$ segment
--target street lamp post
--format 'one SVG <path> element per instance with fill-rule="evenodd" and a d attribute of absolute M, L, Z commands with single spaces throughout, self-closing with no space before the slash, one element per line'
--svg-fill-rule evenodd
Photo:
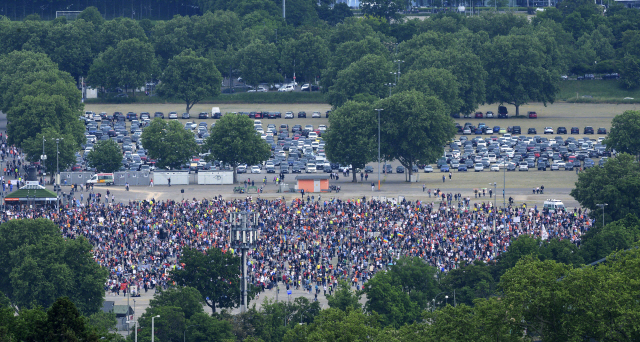
<path fill-rule="evenodd" d="M 399 78 L 401 74 L 400 69 L 400 64 L 405 62 L 402 60 L 396 60 L 393 62 L 398 63 L 398 69 L 396 79 L 396 83 L 399 84 Z"/>
<path fill-rule="evenodd" d="M 246 268 L 247 260 L 247 251 L 257 247 L 258 233 L 258 214 L 254 212 L 244 211 L 239 212 L 232 212 L 230 215 L 230 246 L 235 250 L 240 250 L 241 252 L 242 271 L 241 292 L 241 312 L 246 312 L 247 306 L 247 272 Z"/>
<path fill-rule="evenodd" d="M 385 109 L 375 109 L 378 113 L 378 190 L 380 190 L 380 158 L 381 160 L 380 153 L 380 112 L 384 110 Z"/>
<path fill-rule="evenodd" d="M 189 328 L 195 326 L 201 326 L 198 324 L 194 324 L 196 325 L 190 325 L 186 327 L 183 333 L 183 341 L 186 342 L 186 332 L 188 329 Z"/>
<path fill-rule="evenodd" d="M 601 204 L 596 204 L 597 207 L 601 207 L 602 209 L 603 226 L 603 228 L 605 224 L 604 211 L 606 206 L 608 206 L 608 204 L 607 203 L 603 203 Z"/>
<path fill-rule="evenodd" d="M 496 199 L 494 196 L 493 220 L 493 236 L 495 240 L 494 239 L 493 251 L 494 257 L 496 256 L 497 252 L 497 248 L 496 243 L 497 245 L 496 226 L 497 213 L 496 204 Z M 495 182 L 493 183 L 494 189 L 494 194 L 495 194 L 497 183 Z M 490 187 L 493 184 L 489 183 Z"/>
<path fill-rule="evenodd" d="M 506 156 L 505 155 L 503 162 L 503 208 L 507 209 L 506 208 L 506 197 L 505 199 L 506 193 L 505 194 L 506 185 L 506 168 L 508 164 L 507 159 L 508 161 L 508 157 Z"/>
<path fill-rule="evenodd" d="M 155 332 L 154 327 L 155 329 L 154 322 L 155 318 L 159 318 L 160 316 L 161 315 L 157 315 L 152 317 L 152 327 L 151 338 L 151 342 L 155 342 Z"/>
<path fill-rule="evenodd" d="M 391 91 L 392 87 L 396 85 L 395 83 L 386 83 L 385 86 L 386 84 L 389 88 L 389 98 L 391 95 Z"/>

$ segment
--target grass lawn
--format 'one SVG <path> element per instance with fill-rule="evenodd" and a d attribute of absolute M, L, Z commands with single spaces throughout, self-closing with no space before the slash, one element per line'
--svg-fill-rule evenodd
<path fill-rule="evenodd" d="M 636 103 L 640 102 L 640 89 L 628 90 L 621 87 L 619 81 L 615 80 L 593 80 L 579 81 L 570 80 L 560 82 L 560 90 L 557 96 L 557 101 L 582 102 L 600 102 L 623 103 Z M 624 100 L 625 97 L 630 97 L 635 100 Z"/>

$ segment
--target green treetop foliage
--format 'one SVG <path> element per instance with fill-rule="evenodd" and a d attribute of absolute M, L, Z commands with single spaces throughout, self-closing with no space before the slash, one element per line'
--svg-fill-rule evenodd
<path fill-rule="evenodd" d="M 320 75 L 321 70 L 325 68 L 329 53 L 327 41 L 320 37 L 312 35 L 314 34 L 307 32 L 294 39 L 288 39 L 283 43 L 282 56 L 280 60 L 282 64 L 284 73 L 292 75 L 295 71 L 296 76 L 296 80 L 310 82 L 314 82 Z"/>
<path fill-rule="evenodd" d="M 470 264 L 463 264 L 458 268 L 450 270 L 444 277 L 441 283 L 443 287 L 443 289 L 452 294 L 455 289 L 456 295 L 457 303 L 472 306 L 476 298 L 488 298 L 494 294 L 496 283 L 492 275 L 492 267 L 489 265 L 479 260 L 477 260 Z"/>
<path fill-rule="evenodd" d="M 329 118 L 330 129 L 322 136 L 326 143 L 326 152 L 328 157 L 331 161 L 345 165 L 352 165 L 354 169 L 358 168 L 362 170 L 367 163 L 376 160 L 377 156 L 377 114 L 371 104 L 349 101 L 341 107 L 334 111 Z M 353 181 L 356 181 L 357 172 L 353 172 Z"/>
<path fill-rule="evenodd" d="M 352 291 L 348 282 L 340 280 L 338 285 L 333 294 L 327 296 L 327 300 L 329 307 L 345 311 L 350 307 L 357 310 L 361 308 L 362 305 L 359 302 L 361 295 Z"/>
<path fill-rule="evenodd" d="M 441 155 L 443 146 L 455 136 L 455 126 L 453 120 L 445 111 L 445 107 L 440 100 L 432 96 L 427 96 L 417 91 L 413 90 L 398 93 L 377 102 L 374 106 L 383 109 L 381 116 L 381 130 L 382 152 L 385 159 L 390 160 L 397 159 L 406 168 L 411 176 L 413 165 L 420 163 L 432 163 Z"/>
<path fill-rule="evenodd" d="M 362 98 L 372 102 L 388 95 L 388 87 L 384 84 L 391 83 L 393 78 L 391 74 L 392 66 L 384 57 L 373 55 L 365 55 L 357 61 L 338 73 L 335 83 L 329 89 L 328 99 L 330 104 L 336 108 L 341 106 L 349 100 L 358 100 L 357 94 Z"/>
<path fill-rule="evenodd" d="M 97 172 L 104 172 L 109 173 L 117 171 L 122 165 L 123 156 L 117 143 L 110 139 L 97 142 L 89 153 L 87 159 L 90 166 L 96 168 Z"/>
<path fill-rule="evenodd" d="M 103 288 L 108 272 L 97 264 L 93 259 L 91 253 L 92 246 L 84 238 L 64 240 L 57 224 L 45 219 L 35 219 L 31 220 L 12 220 L 0 225 L 0 262 L 3 266 L 0 270 L 0 291 L 7 295 L 13 306 L 21 310 L 41 306 L 48 309 L 59 297 L 68 296 L 82 313 L 90 314 L 98 311 L 102 305 L 104 294 Z"/>
<path fill-rule="evenodd" d="M 418 320 L 422 309 L 419 304 L 413 301 L 408 293 L 403 291 L 403 284 L 389 272 L 378 272 L 369 280 L 364 285 L 363 293 L 366 295 L 367 299 L 365 306 L 365 311 L 371 314 L 375 313 L 380 315 L 380 322 L 385 326 L 390 326 L 394 328 L 398 328 L 405 324 L 409 324 Z"/>
<path fill-rule="evenodd" d="M 578 201 L 583 208 L 587 208 L 593 213 L 602 214 L 601 209 L 596 205 L 600 203 L 607 203 L 608 205 L 605 210 L 605 216 L 610 222 L 622 219 L 628 214 L 632 214 L 637 217 L 640 216 L 640 204 L 637 200 L 637 195 L 640 190 L 640 168 L 634 157 L 623 152 L 612 159 L 608 160 L 602 168 L 590 168 L 580 174 L 574 188 L 569 194 Z"/>
<path fill-rule="evenodd" d="M 197 103 L 204 99 L 217 96 L 220 92 L 220 87 L 222 80 L 220 73 L 212 61 L 203 57 L 198 57 L 192 50 L 185 50 L 179 55 L 171 59 L 160 78 L 161 82 L 156 92 L 163 97 L 180 99 L 186 103 L 186 112 L 189 113 L 191 108 Z"/>
<path fill-rule="evenodd" d="M 211 129 L 210 135 L 205 141 L 202 150 L 211 152 L 206 158 L 209 160 L 219 160 L 232 166 L 234 170 L 234 183 L 235 181 L 235 171 L 237 166 L 244 163 L 250 165 L 258 164 L 268 159 L 271 153 L 269 145 L 262 139 L 256 133 L 251 120 L 248 116 L 233 114 L 225 114 Z"/>
<path fill-rule="evenodd" d="M 625 218 L 606 224 L 603 228 L 601 224 L 590 229 L 582 238 L 581 246 L 579 251 L 586 263 L 594 262 L 603 258 L 617 251 L 629 249 L 636 245 L 640 238 L 640 221 L 633 214 L 628 214 Z M 601 214 L 596 212 L 595 215 L 596 223 L 600 222 L 600 218 Z"/>
<path fill-rule="evenodd" d="M 154 73 L 158 74 L 157 67 L 157 63 L 152 45 L 136 38 L 124 40 L 118 42 L 115 48 L 110 47 L 99 55 L 94 61 L 89 71 L 88 82 L 93 85 L 111 88 L 122 87 L 126 89 L 134 89 L 144 86 Z"/>
<path fill-rule="evenodd" d="M 170 167 L 175 169 L 187 162 L 194 156 L 197 151 L 197 145 L 195 141 L 195 137 L 191 131 L 185 130 L 179 122 L 175 121 L 165 121 L 159 118 L 155 118 L 148 127 L 143 130 L 141 137 L 142 144 L 147 150 L 150 158 L 157 159 L 157 166 L 160 168 Z"/>
<path fill-rule="evenodd" d="M 283 340 L 287 342 L 302 341 L 334 341 L 338 342 L 357 341 L 377 341 L 377 336 L 381 333 L 380 324 L 377 319 L 377 315 L 366 315 L 359 310 L 350 308 L 345 311 L 331 308 L 323 310 L 320 314 L 311 324 L 305 325 L 296 325 L 293 329 L 288 331 Z"/>
<path fill-rule="evenodd" d="M 78 149 L 79 145 L 71 134 L 64 134 L 59 132 L 52 128 L 47 127 L 40 133 L 25 140 L 22 145 L 28 161 L 34 162 L 39 161 L 43 151 L 43 137 L 45 138 L 44 145 L 44 153 L 47 157 L 44 163 L 46 171 L 53 177 L 58 168 L 61 172 L 76 163 L 76 158 L 75 153 Z M 59 139 L 57 144 L 55 139 Z M 60 154 L 56 155 L 57 151 Z"/>
<path fill-rule="evenodd" d="M 612 119 L 610 132 L 603 143 L 610 149 L 614 149 L 618 152 L 627 153 L 637 157 L 640 156 L 640 111 L 628 110 L 616 116 Z"/>
<path fill-rule="evenodd" d="M 195 314 L 204 312 L 203 307 L 203 300 L 202 296 L 198 290 L 192 287 L 187 286 L 171 288 L 164 290 L 160 287 L 150 302 L 149 306 L 150 308 L 163 307 L 177 307 L 181 308 L 186 319 L 190 319 Z"/>
<path fill-rule="evenodd" d="M 485 47 L 486 69 L 488 73 L 487 86 L 487 103 L 507 103 L 516 106 L 516 116 L 519 115 L 519 106 L 534 101 L 545 103 L 554 103 L 555 95 L 558 91 L 559 74 L 544 51 L 543 45 L 535 35 L 511 35 L 497 37 Z"/>
<path fill-rule="evenodd" d="M 256 87 L 262 82 L 269 83 L 273 83 L 279 80 L 281 76 L 278 72 L 278 59 L 279 53 L 274 43 L 267 43 L 260 41 L 254 41 L 238 51 L 238 57 L 240 65 L 240 71 L 246 83 Z"/>
<path fill-rule="evenodd" d="M 365 0 L 361 2 L 361 7 L 363 14 L 374 17 L 384 18 L 387 22 L 391 22 L 393 20 L 399 20 L 400 16 L 398 12 L 406 8 L 404 1 L 400 0 L 385 0 L 377 1 Z"/>
<path fill-rule="evenodd" d="M 620 72 L 622 79 L 622 84 L 625 88 L 630 89 L 634 89 L 640 86 L 640 63 L 637 57 L 626 53 L 622 61 L 622 66 Z"/>
<path fill-rule="evenodd" d="M 100 51 L 106 51 L 110 47 L 116 48 L 119 42 L 132 39 L 136 39 L 143 42 L 147 42 L 147 37 L 143 29 L 140 24 L 140 22 L 129 18 L 121 17 L 112 20 L 106 21 L 101 25 L 101 29 L 97 39 L 100 43 Z"/>
<path fill-rule="evenodd" d="M 98 9 L 94 6 L 89 6 L 84 9 L 78 16 L 75 20 L 81 19 L 94 25 L 94 27 L 99 28 L 105 21 Z"/>
<path fill-rule="evenodd" d="M 447 114 L 458 114 L 463 104 L 462 100 L 459 96 L 459 85 L 455 77 L 450 71 L 443 69 L 428 68 L 420 70 L 412 70 L 402 75 L 397 86 L 394 90 L 399 91 L 416 90 L 428 96 L 434 96 L 441 100 L 445 106 Z"/>
<path fill-rule="evenodd" d="M 194 288 L 199 291 L 205 304 L 211 308 L 214 313 L 219 309 L 236 307 L 240 305 L 240 257 L 234 256 L 231 252 L 223 253 L 220 249 L 214 248 L 210 248 L 204 253 L 197 250 L 187 248 L 183 252 L 179 262 L 185 264 L 184 268 L 172 270 L 172 278 L 179 286 L 189 286 Z M 254 292 L 250 290 L 248 296 L 248 301 L 254 298 Z"/>

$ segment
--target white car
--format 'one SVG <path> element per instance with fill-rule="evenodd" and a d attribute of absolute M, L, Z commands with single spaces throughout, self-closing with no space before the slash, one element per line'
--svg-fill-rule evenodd
<path fill-rule="evenodd" d="M 255 165 L 253 166 L 251 166 L 251 173 L 254 174 L 260 174 L 261 172 L 261 170 L 259 166 Z"/>
<path fill-rule="evenodd" d="M 544 134 L 553 134 L 554 132 L 553 128 L 551 127 L 545 127 L 544 130 Z"/>
<path fill-rule="evenodd" d="M 475 172 L 479 172 L 484 171 L 484 167 L 482 163 L 476 163 L 474 166 L 474 170 Z"/>
<path fill-rule="evenodd" d="M 289 84 L 289 85 L 284 86 L 278 89 L 279 92 L 291 92 L 295 90 L 295 89 L 294 85 Z"/>
<path fill-rule="evenodd" d="M 560 168 L 558 163 L 557 162 L 553 162 L 555 163 L 551 164 L 551 171 L 556 171 L 560 169 L 558 168 Z"/>
<path fill-rule="evenodd" d="M 327 128 L 326 125 L 319 125 L 318 128 L 318 130 L 322 132 L 322 133 L 326 132 Z"/>
<path fill-rule="evenodd" d="M 426 165 L 424 168 L 424 172 L 427 173 L 432 173 L 433 171 L 433 167 L 430 165 Z"/>
<path fill-rule="evenodd" d="M 255 89 L 251 89 L 246 92 L 267 92 L 267 89 L 262 86 L 260 86 Z"/>
<path fill-rule="evenodd" d="M 312 113 L 312 118 L 321 118 L 321 116 L 320 112 L 316 112 L 318 111 Z"/>
<path fill-rule="evenodd" d="M 500 171 L 500 166 L 499 168 L 498 164 L 492 164 L 490 168 L 490 171 L 496 171 L 496 172 Z"/>
<path fill-rule="evenodd" d="M 521 162 L 519 165 L 519 171 L 528 171 L 528 166 L 527 162 Z"/>
<path fill-rule="evenodd" d="M 171 112 L 168 114 L 168 118 L 171 119 L 178 119 L 178 114 L 175 112 Z"/>
<path fill-rule="evenodd" d="M 285 115 L 285 117 L 283 118 L 288 119 L 294 119 L 294 114 L 291 112 L 286 112 Z"/>
<path fill-rule="evenodd" d="M 303 84 L 301 87 L 301 91 L 308 91 L 310 87 L 310 85 L 308 84 Z"/>

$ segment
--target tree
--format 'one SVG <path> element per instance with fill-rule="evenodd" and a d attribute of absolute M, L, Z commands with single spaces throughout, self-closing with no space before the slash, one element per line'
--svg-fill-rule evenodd
<path fill-rule="evenodd" d="M 300 341 L 334 341 L 338 342 L 357 341 L 373 341 L 381 333 L 380 326 L 377 315 L 365 315 L 360 310 L 350 309 L 346 311 L 331 308 L 320 311 L 320 315 L 310 324 L 306 325 L 295 325 L 293 329 L 287 332 L 283 340 L 287 342 Z"/>
<path fill-rule="evenodd" d="M 51 175 L 52 179 L 56 171 L 61 170 L 63 171 L 76 163 L 76 158 L 75 154 L 78 150 L 79 146 L 72 135 L 68 134 L 62 134 L 51 128 L 45 128 L 42 133 L 38 134 L 34 137 L 29 138 L 22 143 L 23 150 L 26 154 L 27 160 L 33 162 L 39 161 L 43 151 L 43 136 L 45 139 L 44 148 L 44 152 L 47 157 L 44 163 L 47 172 Z M 58 138 L 58 143 L 55 142 Z"/>
<path fill-rule="evenodd" d="M 0 225 L 0 265 L 0 291 L 8 296 L 14 308 L 25 309 L 40 306 L 48 308 L 60 297 L 67 296 L 73 301 L 81 312 L 90 314 L 98 311 L 102 305 L 104 293 L 104 286 L 108 272 L 94 261 L 91 254 L 92 246 L 83 238 L 64 240 L 57 224 L 45 219 L 34 219 L 32 220 L 11 220 Z"/>
<path fill-rule="evenodd" d="M 360 3 L 360 8 L 362 9 L 362 13 L 369 16 L 383 18 L 389 23 L 393 20 L 397 21 L 401 18 L 399 12 L 406 8 L 404 1 L 400 0 L 383 0 L 377 1 L 369 0 L 365 0 Z"/>
<path fill-rule="evenodd" d="M 516 106 L 516 116 L 519 115 L 519 106 L 532 101 L 542 102 L 544 104 L 553 103 L 558 89 L 559 75 L 554 65 L 550 64 L 542 45 L 535 35 L 511 35 L 495 37 L 491 43 L 487 44 L 485 53 L 486 63 L 486 69 L 488 73 L 487 86 L 487 103 L 507 103 Z"/>
<path fill-rule="evenodd" d="M 217 308 L 230 308 L 240 306 L 240 258 L 229 252 L 223 253 L 219 248 L 210 248 L 204 253 L 194 249 L 186 248 L 179 261 L 185 265 L 182 269 L 176 269 L 172 271 L 172 277 L 178 285 L 193 287 L 199 291 L 205 304 L 209 306 L 215 314 Z M 253 299 L 254 294 L 249 290 L 248 299 Z"/>
<path fill-rule="evenodd" d="M 325 67 L 329 56 L 328 43 L 322 37 L 316 36 L 309 32 L 307 32 L 298 37 L 287 40 L 283 45 L 281 62 L 283 67 L 283 71 L 287 74 L 296 74 L 296 80 L 303 80 L 307 82 L 311 82 L 315 81 Z"/>
<path fill-rule="evenodd" d="M 141 137 L 142 144 L 148 151 L 150 158 L 157 159 L 157 167 L 162 168 L 168 167 L 174 169 L 179 167 L 190 160 L 197 151 L 197 146 L 194 135 L 189 131 L 184 129 L 178 121 L 164 121 L 159 118 L 155 118 L 148 127 L 143 130 Z"/>
<path fill-rule="evenodd" d="M 420 70 L 411 70 L 401 76 L 399 83 L 395 89 L 398 92 L 410 90 L 416 90 L 428 96 L 434 96 L 441 100 L 445 106 L 447 114 L 459 114 L 463 103 L 459 96 L 459 85 L 454 75 L 449 71 L 445 69 L 428 68 Z"/>
<path fill-rule="evenodd" d="M 250 165 L 254 165 L 262 162 L 268 159 L 271 153 L 269 145 L 255 133 L 252 120 L 247 116 L 234 114 L 225 114 L 211 129 L 211 135 L 204 141 L 203 150 L 212 152 L 206 158 L 209 160 L 218 160 L 224 163 L 227 163 L 233 167 L 234 175 L 234 184 L 236 180 L 236 170 L 237 166 L 244 163 Z"/>
<path fill-rule="evenodd" d="M 614 158 L 607 161 L 603 168 L 590 168 L 580 174 L 576 183 L 575 188 L 571 190 L 570 195 L 578 201 L 583 208 L 587 208 L 593 213 L 597 213 L 601 216 L 602 210 L 596 205 L 603 202 L 608 204 L 604 215 L 609 222 L 622 219 L 629 213 L 639 217 L 640 215 L 640 204 L 637 200 L 637 195 L 640 190 L 640 168 L 634 157 L 625 153 L 621 153 Z"/>
<path fill-rule="evenodd" d="M 455 289 L 456 293 L 457 302 L 473 306 L 475 298 L 488 298 L 495 293 L 495 281 L 491 273 L 491 266 L 479 260 L 475 260 L 472 264 L 463 264 L 458 268 L 450 270 L 444 277 L 442 281 L 443 289 L 447 290 L 451 294 Z"/>
<path fill-rule="evenodd" d="M 90 167 L 95 167 L 98 172 L 103 172 L 110 173 L 118 170 L 122 165 L 123 156 L 117 143 L 110 139 L 108 140 L 100 141 L 95 144 L 93 150 L 88 154 L 87 159 Z"/>
<path fill-rule="evenodd" d="M 368 54 L 356 61 L 343 70 L 338 72 L 336 81 L 329 89 L 328 99 L 330 104 L 335 108 L 340 107 L 349 100 L 354 100 L 357 95 L 361 95 L 368 99 L 372 102 L 379 98 L 387 96 L 388 90 L 386 85 L 390 80 L 391 64 L 383 57 Z"/>
<path fill-rule="evenodd" d="M 274 43 L 266 43 L 262 41 L 255 40 L 238 51 L 238 58 L 240 66 L 240 72 L 246 83 L 256 87 L 262 82 L 273 83 L 281 78 L 278 72 L 278 64 L 277 64 L 279 53 Z"/>
<path fill-rule="evenodd" d="M 418 257 L 402 257 L 397 259 L 395 264 L 390 268 L 389 272 L 393 278 L 397 280 L 402 287 L 402 291 L 409 294 L 412 301 L 418 304 L 420 308 L 424 309 L 432 298 L 435 297 L 439 290 L 435 275 L 436 273 L 436 268 L 428 265 L 425 261 Z"/>
<path fill-rule="evenodd" d="M 203 303 L 203 299 L 201 294 L 196 288 L 185 286 L 181 287 L 170 288 L 166 290 L 162 290 L 162 288 L 158 288 L 158 290 L 154 296 L 150 301 L 149 306 L 150 308 L 163 307 L 176 307 L 181 308 L 186 319 L 190 319 L 193 315 L 204 312 L 202 305 Z"/>
<path fill-rule="evenodd" d="M 362 103 L 349 101 L 345 104 L 334 111 L 333 111 L 329 119 L 329 123 L 330 129 L 322 136 L 326 143 L 326 151 L 328 159 L 333 162 L 345 165 L 352 165 L 354 169 L 363 169 L 367 163 L 376 160 L 377 156 L 377 135 L 376 128 L 377 118 L 373 106 L 367 103 Z M 357 181 L 357 173 L 353 171 L 353 182 Z"/>
<path fill-rule="evenodd" d="M 94 27 L 99 27 L 103 24 L 105 20 L 104 19 L 97 8 L 94 6 L 88 6 L 90 7 L 86 7 L 77 17 L 76 20 L 78 19 L 82 19 L 87 22 L 93 23 Z"/>
<path fill-rule="evenodd" d="M 60 69 L 70 73 L 75 80 L 82 76 L 86 76 L 93 59 L 97 46 L 97 42 L 92 39 L 95 35 L 95 28 L 93 23 L 82 20 L 76 20 L 64 25 L 54 25 L 49 29 L 47 38 L 43 47 L 52 61 L 57 63 Z"/>
<path fill-rule="evenodd" d="M 625 250 L 630 248 L 637 244 L 640 239 L 640 221 L 633 214 L 627 214 L 626 218 L 612 222 L 603 227 L 599 226 L 592 227 L 582 238 L 581 247 L 579 251 L 586 263 L 590 263 L 604 258 L 616 251 Z"/>
<path fill-rule="evenodd" d="M 43 340 L 55 342 L 79 341 L 90 341 L 97 342 L 101 338 L 90 327 L 86 322 L 86 318 L 82 316 L 72 301 L 67 297 L 63 297 L 56 300 L 47 312 L 46 330 L 38 340 Z"/>
<path fill-rule="evenodd" d="M 404 292 L 398 280 L 394 278 L 390 272 L 379 272 L 364 284 L 363 292 L 367 298 L 365 309 L 368 313 L 375 313 L 380 315 L 380 321 L 383 326 L 390 326 L 396 328 L 408 323 L 416 321 L 419 317 L 421 309 L 418 303 L 412 301 L 408 293 Z"/>
<path fill-rule="evenodd" d="M 226 320 L 221 320 L 211 316 L 204 312 L 200 312 L 193 315 L 188 321 L 189 326 L 195 326 L 192 330 L 186 332 L 187 341 L 196 342 L 225 342 L 234 340 L 234 336 L 232 332 L 232 326 L 230 322 Z"/>
<path fill-rule="evenodd" d="M 453 120 L 446 112 L 442 102 L 433 96 L 428 97 L 417 91 L 406 91 L 394 95 L 375 104 L 376 108 L 384 109 L 381 119 L 381 136 L 383 154 L 385 159 L 390 160 L 397 159 L 412 175 L 412 166 L 418 163 L 432 163 L 441 155 L 443 146 L 454 137 L 456 131 Z"/>
<path fill-rule="evenodd" d="M 633 89 L 637 88 L 640 84 L 640 64 L 637 58 L 629 54 L 625 54 L 620 71 L 621 72 L 622 84 L 625 88 L 629 89 Z"/>
<path fill-rule="evenodd" d="M 360 294 L 351 291 L 349 283 L 345 281 L 341 280 L 333 294 L 327 296 L 327 300 L 329 307 L 341 310 L 346 312 L 349 307 L 358 310 L 363 306 L 359 303 L 361 296 Z"/>
<path fill-rule="evenodd" d="M 186 104 L 186 112 L 188 113 L 193 106 L 207 97 L 211 98 L 217 96 L 220 92 L 220 87 L 222 80 L 222 76 L 212 61 L 202 57 L 198 57 L 192 50 L 185 50 L 179 55 L 171 59 L 160 78 L 161 82 L 156 93 L 165 98 L 175 98 L 183 100 Z"/>
<path fill-rule="evenodd" d="M 144 86 L 154 73 L 158 74 L 157 67 L 157 63 L 152 45 L 135 38 L 124 40 L 118 42 L 115 48 L 109 47 L 96 58 L 90 68 L 88 78 L 89 83 L 96 86 L 100 86 L 111 89 L 118 87 L 124 87 L 126 91 Z"/>
<path fill-rule="evenodd" d="M 100 44 L 100 48 L 99 51 L 104 51 L 108 49 L 108 47 L 116 47 L 118 43 L 125 40 L 134 39 L 145 42 L 147 38 L 143 28 L 141 26 L 139 21 L 124 17 L 119 17 L 115 19 L 106 21 L 101 25 L 97 40 Z"/>
<path fill-rule="evenodd" d="M 530 333 L 537 335 L 543 340 L 556 341 L 569 341 L 569 328 L 563 324 L 563 319 L 570 304 L 564 284 L 560 279 L 570 273 L 571 267 L 551 260 L 543 261 L 538 260 L 533 257 L 525 257 L 503 275 L 500 282 L 500 286 L 503 291 L 505 305 L 509 310 L 515 325 L 525 329 Z"/>

